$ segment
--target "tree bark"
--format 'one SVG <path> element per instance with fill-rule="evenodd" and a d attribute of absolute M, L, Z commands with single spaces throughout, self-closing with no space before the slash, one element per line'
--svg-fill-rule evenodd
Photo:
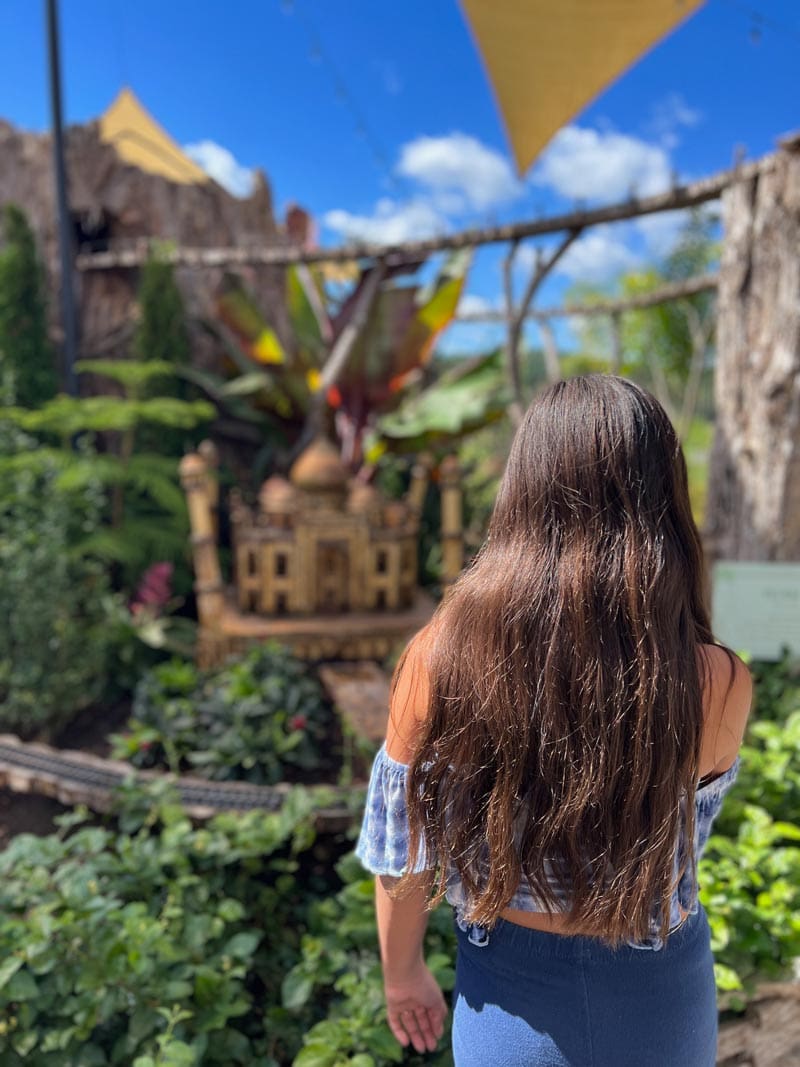
<path fill-rule="evenodd" d="M 775 165 L 730 187 L 723 196 L 724 241 L 719 284 L 715 395 L 717 418 L 710 473 L 707 542 L 711 558 L 762 561 L 800 561 L 800 137 L 784 143 L 775 156 Z"/>

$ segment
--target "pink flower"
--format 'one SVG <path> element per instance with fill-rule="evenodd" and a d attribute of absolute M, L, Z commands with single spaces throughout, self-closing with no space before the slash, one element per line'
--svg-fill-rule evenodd
<path fill-rule="evenodd" d="M 172 594 L 172 578 L 174 568 L 172 562 L 163 561 L 151 565 L 145 572 L 134 595 L 130 607 L 131 613 L 136 614 L 146 607 L 157 609 L 163 609 L 168 603 Z"/>
<path fill-rule="evenodd" d="M 289 719 L 289 728 L 294 731 L 303 730 L 306 728 L 308 721 L 307 716 L 300 714 L 296 714 Z"/>

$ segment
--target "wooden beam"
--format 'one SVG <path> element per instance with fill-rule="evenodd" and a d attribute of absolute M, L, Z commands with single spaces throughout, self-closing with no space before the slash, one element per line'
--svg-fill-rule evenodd
<path fill-rule="evenodd" d="M 424 259 L 432 253 L 529 238 L 639 217 L 664 211 L 689 208 L 718 198 L 727 187 L 739 181 L 747 180 L 774 168 L 774 156 L 768 156 L 761 160 L 713 175 L 649 197 L 633 197 L 623 202 L 510 224 L 469 229 L 456 233 L 392 245 L 369 242 L 355 242 L 342 246 L 309 250 L 300 247 L 176 248 L 163 251 L 163 259 L 174 264 L 191 267 L 222 267 L 242 265 L 286 265 L 294 263 L 347 262 L 364 259 L 383 258 L 388 266 Z M 82 271 L 139 267 L 148 257 L 150 241 L 144 239 L 129 248 L 77 256 L 77 265 Z"/>
<path fill-rule="evenodd" d="M 701 292 L 716 290 L 718 283 L 717 275 L 707 274 L 677 282 L 666 284 L 650 292 L 633 297 L 616 300 L 605 300 L 589 304 L 570 304 L 531 310 L 526 315 L 526 321 L 544 322 L 554 317 L 581 317 L 614 315 L 630 311 L 644 309 Z M 506 315 L 504 311 L 488 310 L 484 312 L 472 312 L 456 315 L 457 322 L 506 323 Z"/>

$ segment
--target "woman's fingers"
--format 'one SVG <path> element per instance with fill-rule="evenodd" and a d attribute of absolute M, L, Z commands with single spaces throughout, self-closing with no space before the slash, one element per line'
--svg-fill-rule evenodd
<path fill-rule="evenodd" d="M 388 1023 L 393 1035 L 400 1044 L 405 1047 L 409 1044 L 409 1038 L 399 1018 L 399 1013 L 389 1011 L 387 1014 Z"/>
<path fill-rule="evenodd" d="M 444 1000 L 442 999 L 441 1005 L 438 1005 L 435 1009 L 428 1008 L 428 1015 L 431 1025 L 431 1029 L 437 1043 L 444 1033 L 444 1026 L 447 1010 Z"/>
<path fill-rule="evenodd" d="M 434 1051 L 443 1030 L 443 1018 L 437 1021 L 427 1009 L 421 1005 L 413 1007 L 394 1012 L 390 1011 L 388 1017 L 390 1028 L 398 1041 L 405 1047 L 410 1043 L 417 1052 Z"/>

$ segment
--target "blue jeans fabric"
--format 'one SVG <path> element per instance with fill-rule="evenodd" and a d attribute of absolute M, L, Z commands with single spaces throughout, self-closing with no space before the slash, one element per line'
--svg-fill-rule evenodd
<path fill-rule="evenodd" d="M 596 939 L 558 935 L 532 930 L 500 920 L 490 932 L 485 944 L 470 942 L 469 931 L 457 929 L 458 947 L 453 1022 L 453 1053 L 456 1067 L 714 1067 L 716 1061 L 717 1009 L 708 923 L 701 907 L 656 952 L 626 946 L 611 950 Z"/>

